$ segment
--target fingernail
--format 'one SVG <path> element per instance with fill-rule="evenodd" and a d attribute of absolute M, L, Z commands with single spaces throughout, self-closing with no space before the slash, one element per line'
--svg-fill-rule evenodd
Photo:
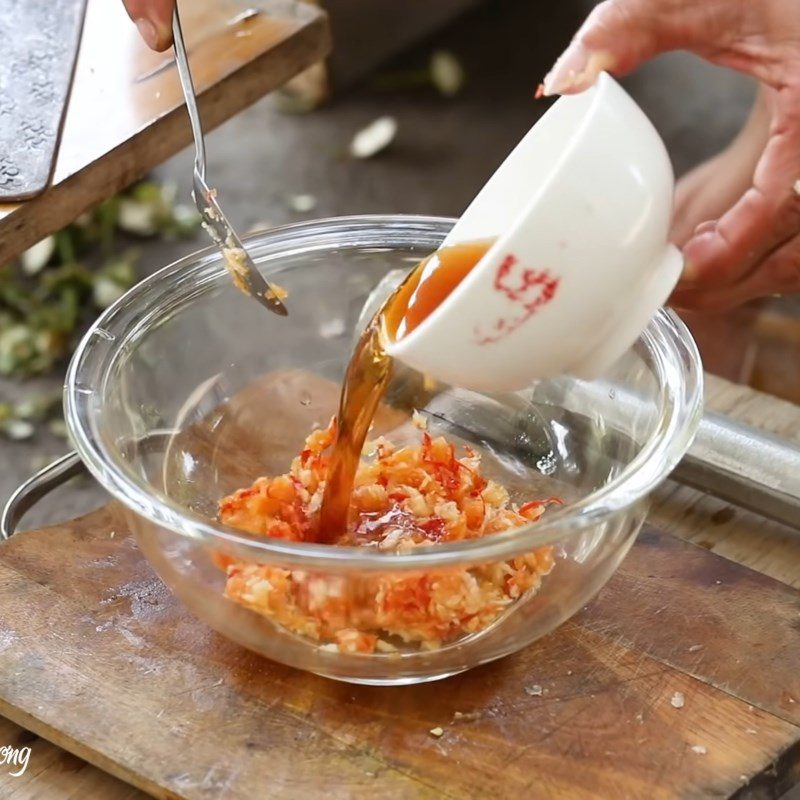
<path fill-rule="evenodd" d="M 692 234 L 694 237 L 702 235 L 708 233 L 713 232 L 716 228 L 716 221 L 712 220 L 708 220 L 701 223 L 697 225 Z"/>
<path fill-rule="evenodd" d="M 688 242 L 683 246 L 684 266 L 681 281 L 687 283 L 692 283 L 705 280 L 709 273 L 709 265 L 713 263 L 718 252 L 716 245 L 721 241 L 716 231 L 717 227 L 717 222 L 704 222 L 699 225 Z"/>
<path fill-rule="evenodd" d="M 159 37 L 155 26 L 149 19 L 141 18 L 135 21 L 135 23 L 141 36 L 149 47 L 153 49 L 157 48 L 159 44 Z"/>
<path fill-rule="evenodd" d="M 609 69 L 613 66 L 614 58 L 609 52 L 592 52 L 579 42 L 573 42 L 562 55 L 545 78 L 543 82 L 545 96 L 551 96 L 572 91 L 581 91 L 592 85 L 602 71 Z"/>
<path fill-rule="evenodd" d="M 573 42 L 559 58 L 551 70 L 545 77 L 543 83 L 545 96 L 550 96 L 564 92 L 572 87 L 576 79 L 588 66 L 589 53 L 581 43 Z"/>

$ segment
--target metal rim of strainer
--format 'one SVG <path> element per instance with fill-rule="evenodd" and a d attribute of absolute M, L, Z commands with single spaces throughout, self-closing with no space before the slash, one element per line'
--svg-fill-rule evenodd
<path fill-rule="evenodd" d="M 92 372 L 101 382 L 93 388 L 102 398 L 102 380 L 122 351 L 121 344 L 132 342 L 159 319 L 221 285 L 228 275 L 215 249 L 207 247 L 165 267 L 139 283 L 102 314 L 81 341 L 71 361 L 65 381 L 65 418 L 76 449 L 91 474 L 114 498 L 151 523 L 243 559 L 308 568 L 348 570 L 412 570 L 500 560 L 565 538 L 633 507 L 670 473 L 690 446 L 702 412 L 702 367 L 696 345 L 682 321 L 670 311 L 660 310 L 640 338 L 647 347 L 659 376 L 661 409 L 659 423 L 636 457 L 607 484 L 563 509 L 553 510 L 538 522 L 489 537 L 416 550 L 401 554 L 354 547 L 343 547 L 258 538 L 189 513 L 176 502 L 158 492 L 112 455 L 97 432 L 83 373 Z M 412 215 L 367 215 L 323 219 L 283 226 L 247 236 L 246 243 L 260 267 L 298 251 L 348 247 L 380 246 L 435 247 L 453 226 L 455 219 Z M 122 326 L 122 340 L 107 335 Z M 99 340 L 105 340 L 100 357 L 94 352 Z M 348 234 L 355 238 L 345 242 L 341 239 Z"/>

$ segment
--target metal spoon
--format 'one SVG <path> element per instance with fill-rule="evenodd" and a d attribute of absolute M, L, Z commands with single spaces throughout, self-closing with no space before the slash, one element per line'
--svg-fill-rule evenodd
<path fill-rule="evenodd" d="M 195 92 L 182 33 L 177 5 L 173 14 L 173 34 L 176 63 L 186 103 L 195 144 L 195 157 L 193 175 L 193 197 L 202 220 L 202 225 L 222 251 L 225 263 L 236 285 L 241 291 L 255 299 L 271 311 L 286 317 L 288 313 L 280 298 L 281 291 L 267 282 L 259 272 L 240 239 L 229 223 L 216 200 L 216 190 L 210 189 L 206 182 L 206 157 L 204 140 Z"/>

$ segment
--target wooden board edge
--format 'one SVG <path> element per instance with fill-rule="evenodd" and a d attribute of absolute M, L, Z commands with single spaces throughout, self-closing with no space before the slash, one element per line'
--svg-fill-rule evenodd
<path fill-rule="evenodd" d="M 185 800 L 182 796 L 164 789 L 157 784 L 133 774 L 121 764 L 97 751 L 85 746 L 79 741 L 67 735 L 25 711 L 9 704 L 0 696 L 0 714 L 15 724 L 33 733 L 39 737 L 68 752 L 91 765 L 133 787 L 142 791 L 159 800 Z"/>
<path fill-rule="evenodd" d="M 784 798 L 786 794 L 800 785 L 800 739 L 764 769 L 748 779 L 747 783 L 730 796 L 729 800 L 774 800 L 778 798 Z"/>
<path fill-rule="evenodd" d="M 37 718 L 27 711 L 0 697 L 0 714 L 44 739 L 126 783 L 161 800 L 177 800 L 183 796 L 129 769 L 124 764 L 74 738 L 48 723 Z M 779 797 L 783 790 L 794 785 L 800 777 L 800 727 L 796 722 L 784 719 L 775 713 L 756 704 L 760 711 L 789 725 L 792 730 L 783 751 L 772 751 L 778 754 L 750 776 L 740 776 L 743 784 L 730 796 L 747 800 L 754 798 Z M 709 689 L 724 695 L 742 707 L 750 704 L 747 699 L 699 677 L 655 653 L 648 653 L 647 657 L 668 670 L 681 674 L 690 681 L 697 681 Z M 112 502 L 78 519 L 63 524 L 40 529 L 31 533 L 56 530 L 60 533 L 67 529 L 90 522 L 93 517 L 107 517 L 115 512 L 119 504 Z M 708 558 L 721 558 L 694 544 L 681 542 L 685 546 L 698 551 Z M 655 531 L 660 535 L 676 538 L 661 531 Z M 379 754 L 371 753 L 373 757 L 380 758 Z"/>
<path fill-rule="evenodd" d="M 0 222 L 0 263 L 11 260 L 28 247 L 62 228 L 97 203 L 130 185 L 191 142 L 191 131 L 185 107 L 181 105 L 166 114 L 155 128 L 147 127 L 107 153 L 105 157 L 88 165 L 38 196 L 26 202 Z M 280 86 L 303 70 L 324 58 L 330 52 L 331 40 L 327 16 L 318 10 L 304 25 L 281 42 L 201 94 L 198 101 L 205 132 L 210 131 Z M 245 98 L 234 111 L 224 110 L 223 99 L 235 88 L 237 96 Z M 264 62 L 273 59 L 281 60 L 280 69 L 270 69 L 268 82 L 264 80 Z M 300 66 L 290 66 L 288 57 L 297 55 Z M 114 172 L 109 175 L 109 163 L 113 155 Z"/>
<path fill-rule="evenodd" d="M 163 786 L 141 773 L 136 772 L 123 763 L 90 746 L 17 706 L 0 697 L 0 714 L 10 721 L 117 779 L 159 800 L 189 800 L 189 796 Z M 727 797 L 738 800 L 762 800 L 778 798 L 800 780 L 800 725 L 784 720 L 779 721 L 792 728 L 792 740 L 785 749 L 751 776 L 741 776 L 742 785 Z M 432 790 L 436 795 L 417 795 L 446 798 L 452 796 L 398 766 L 370 748 L 355 747 L 355 751 L 374 759 L 383 767 L 419 784 L 423 788 Z M 722 693 L 733 703 L 746 708 L 747 701 L 691 674 L 653 654 L 645 654 L 644 658 L 649 659 L 669 672 L 679 673 L 688 681 L 701 683 L 707 690 Z M 771 712 L 760 709 L 771 716 L 778 718 Z M 503 797 L 501 786 L 497 797 Z M 348 741 L 348 750 L 353 745 Z"/>

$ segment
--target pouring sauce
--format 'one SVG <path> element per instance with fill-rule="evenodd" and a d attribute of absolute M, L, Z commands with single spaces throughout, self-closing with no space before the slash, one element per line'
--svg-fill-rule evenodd
<path fill-rule="evenodd" d="M 396 339 L 400 339 L 409 334 L 419 326 L 449 295 L 456 288 L 488 251 L 494 241 L 480 241 L 461 244 L 442 249 L 424 260 L 414 271 L 418 273 L 416 286 L 404 308 L 395 310 L 395 302 L 390 299 L 384 308 L 395 316 L 400 316 L 396 329 Z M 423 273 L 428 274 L 422 281 Z"/>
<path fill-rule="evenodd" d="M 393 361 L 386 348 L 388 343 L 406 336 L 418 327 L 446 298 L 461 282 L 488 251 L 493 241 L 479 241 L 459 244 L 441 249 L 421 262 L 383 304 L 363 333 L 349 362 L 340 397 L 335 441 L 329 465 L 320 516 L 319 539 L 323 542 L 333 541 L 346 529 L 355 476 L 364 444 L 375 413 L 391 378 Z"/>

